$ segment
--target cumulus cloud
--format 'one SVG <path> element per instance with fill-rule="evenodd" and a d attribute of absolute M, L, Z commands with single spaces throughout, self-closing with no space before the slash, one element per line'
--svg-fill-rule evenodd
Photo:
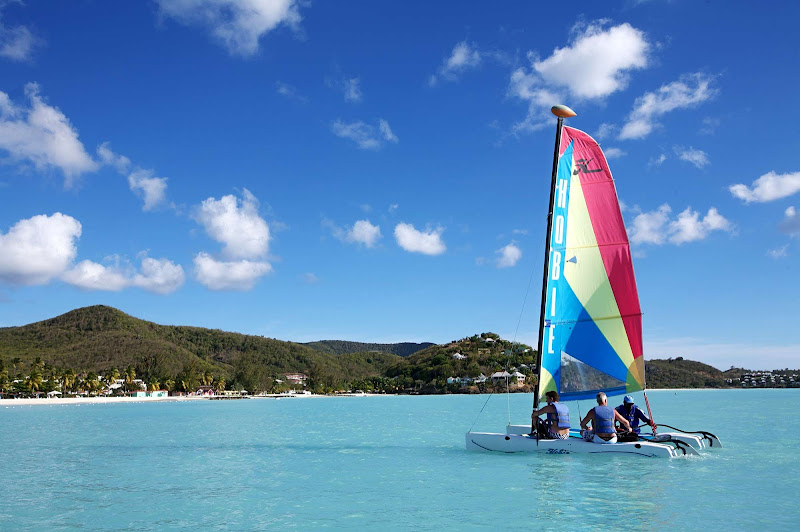
<path fill-rule="evenodd" d="M 157 0 L 162 16 L 173 18 L 186 25 L 203 26 L 234 55 L 251 56 L 259 51 L 259 39 L 282 24 L 298 31 L 301 18 L 298 7 L 305 4 L 295 0 Z"/>
<path fill-rule="evenodd" d="M 640 139 L 646 137 L 659 125 L 657 119 L 667 113 L 679 109 L 692 108 L 712 98 L 718 92 L 712 85 L 715 78 L 701 73 L 695 73 L 682 76 L 679 80 L 662 86 L 656 91 L 647 93 L 636 99 L 633 109 L 630 114 L 619 135 L 619 139 Z"/>
<path fill-rule="evenodd" d="M 663 154 L 663 153 L 656 157 L 652 157 L 649 161 L 649 166 L 660 166 L 667 158 L 666 154 Z"/>
<path fill-rule="evenodd" d="M 349 79 L 345 79 L 343 83 L 344 95 L 345 101 L 354 102 L 360 102 L 362 98 L 362 92 L 360 88 L 360 78 L 351 78 Z"/>
<path fill-rule="evenodd" d="M 382 237 L 379 225 L 374 225 L 368 220 L 361 220 L 357 221 L 350 227 L 342 227 L 335 225 L 331 220 L 323 219 L 323 226 L 329 227 L 334 237 L 344 242 L 361 244 L 369 248 L 373 248 Z"/>
<path fill-rule="evenodd" d="M 157 294 L 166 294 L 174 292 L 183 285 L 185 278 L 184 272 L 182 267 L 165 258 L 157 259 L 146 257 L 142 260 L 141 271 L 137 272 L 135 268 L 125 260 L 115 256 L 105 259 L 110 263 L 106 265 L 88 260 L 82 261 L 61 275 L 61 280 L 86 291 L 119 291 L 131 287 L 138 287 Z"/>
<path fill-rule="evenodd" d="M 194 257 L 195 277 L 200 283 L 212 290 L 229 290 L 246 291 L 252 289 L 258 279 L 270 272 L 272 268 L 269 263 L 262 261 L 241 260 L 235 261 L 225 261 L 219 260 L 204 252 L 200 252 Z"/>
<path fill-rule="evenodd" d="M 787 197 L 792 195 L 800 191 L 800 172 L 781 174 L 771 171 L 755 180 L 750 187 L 743 184 L 736 184 L 729 187 L 730 192 L 736 197 L 743 200 L 748 203 L 753 202 L 767 202 Z"/>
<path fill-rule="evenodd" d="M 361 149 L 370 150 L 376 150 L 381 148 L 385 142 L 397 143 L 398 139 L 393 133 L 387 121 L 380 118 L 377 128 L 362 121 L 347 123 L 337 119 L 332 126 L 332 130 L 335 135 L 339 137 L 351 140 Z"/>
<path fill-rule="evenodd" d="M 476 68 L 481 64 L 481 54 L 474 45 L 465 40 L 455 45 L 450 55 L 444 60 L 437 73 L 429 78 L 429 86 L 435 86 L 440 78 L 449 81 L 457 81 L 460 75 L 468 70 Z"/>
<path fill-rule="evenodd" d="M 214 198 L 208 198 L 196 209 L 195 218 L 205 229 L 210 237 L 223 244 L 222 254 L 226 260 L 216 258 L 205 252 L 198 253 L 194 258 L 195 276 L 200 283 L 213 290 L 250 290 L 260 277 L 272 271 L 272 267 L 265 259 L 269 250 L 270 230 L 268 225 L 258 212 L 259 202 L 249 190 L 243 189 L 241 201 L 234 195 L 224 196 L 218 200 Z"/>
<path fill-rule="evenodd" d="M 244 259 L 250 259 L 263 257 L 267 254 L 270 240 L 270 230 L 268 224 L 258 213 L 259 203 L 255 196 L 247 189 L 243 189 L 241 200 L 233 195 L 226 195 L 219 199 L 209 198 L 202 202 L 195 214 L 195 218 L 205 229 L 208 235 L 218 242 L 224 244 L 223 253 L 227 258 Z"/>
<path fill-rule="evenodd" d="M 778 228 L 783 232 L 792 236 L 800 236 L 800 212 L 794 206 L 790 206 L 785 211 L 785 216 Z"/>
<path fill-rule="evenodd" d="M 703 151 L 692 147 L 687 148 L 678 146 L 674 146 L 674 150 L 679 159 L 688 162 L 698 168 L 701 169 L 710 164 L 707 154 Z"/>
<path fill-rule="evenodd" d="M 521 249 L 513 243 L 510 243 L 494 252 L 499 256 L 496 263 L 498 268 L 514 267 L 522 256 Z"/>
<path fill-rule="evenodd" d="M 439 227 L 422 231 L 418 231 L 412 224 L 400 223 L 395 226 L 394 234 L 397 242 L 400 247 L 407 251 L 431 255 L 438 255 L 443 253 L 447 250 L 445 244 L 441 237 L 445 228 Z"/>
<path fill-rule="evenodd" d="M 515 126 L 515 130 L 533 130 L 543 126 L 548 120 L 547 110 L 565 94 L 577 100 L 601 99 L 627 87 L 631 71 L 648 67 L 648 56 L 651 46 L 643 32 L 626 23 L 610 27 L 602 20 L 574 28 L 572 41 L 564 48 L 556 48 L 549 57 L 542 59 L 534 51 L 528 54 L 531 65 L 529 69 L 519 68 L 512 73 L 508 94 L 528 102 L 529 108 L 526 118 Z"/>
<path fill-rule="evenodd" d="M 0 282 L 16 285 L 37 285 L 44 284 L 57 277 L 72 263 L 77 253 L 76 240 L 81 236 L 82 230 L 81 224 L 70 216 L 58 212 L 50 216 L 40 215 L 19 221 L 4 234 L 0 233 Z"/>
<path fill-rule="evenodd" d="M 733 232 L 734 228 L 732 223 L 720 214 L 716 208 L 711 207 L 702 219 L 700 214 L 688 207 L 678 215 L 676 219 L 671 219 L 671 209 L 668 204 L 664 204 L 654 211 L 648 212 L 641 212 L 635 216 L 631 225 L 628 229 L 631 244 L 648 244 L 661 245 L 667 242 L 678 245 L 685 243 L 705 239 L 712 231 L 720 231 Z"/>
<path fill-rule="evenodd" d="M 33 82 L 25 86 L 25 93 L 30 103 L 27 107 L 15 105 L 4 92 L 0 92 L 0 149 L 7 151 L 12 159 L 30 161 L 38 169 L 58 168 L 65 175 L 65 187 L 71 187 L 75 178 L 83 173 L 97 170 L 98 164 L 88 155 L 78 137 L 78 133 L 64 114 L 57 108 L 48 105 L 39 94 L 39 86 Z"/>

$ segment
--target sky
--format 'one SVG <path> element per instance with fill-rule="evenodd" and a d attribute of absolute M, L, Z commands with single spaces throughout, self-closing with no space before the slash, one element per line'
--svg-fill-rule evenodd
<path fill-rule="evenodd" d="M 550 106 L 565 103 L 579 114 L 566 123 L 594 135 L 609 158 L 631 243 L 642 309 L 645 358 L 684 357 L 724 368 L 800 368 L 800 159 L 800 104 L 794 90 L 800 80 L 800 46 L 795 27 L 800 4 L 674 0 L 587 2 L 406 2 L 274 0 L 191 0 L 36 2 L 0 0 L 0 327 L 22 325 L 101 303 L 156 323 L 207 327 L 294 341 L 337 339 L 370 342 L 428 341 L 441 343 L 487 331 L 535 346 L 555 125 Z"/>

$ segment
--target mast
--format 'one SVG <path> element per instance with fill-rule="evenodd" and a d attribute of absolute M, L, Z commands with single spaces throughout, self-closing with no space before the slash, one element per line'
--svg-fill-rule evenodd
<path fill-rule="evenodd" d="M 535 386 L 533 408 L 537 410 L 539 402 L 539 389 L 541 378 L 542 354 L 545 326 L 545 313 L 550 255 L 550 247 L 553 218 L 553 209 L 556 185 L 563 119 L 576 116 L 576 112 L 564 105 L 556 105 L 551 108 L 551 112 L 558 118 L 552 172 L 547 227 L 541 300 L 538 343 L 537 348 L 537 381 Z"/>

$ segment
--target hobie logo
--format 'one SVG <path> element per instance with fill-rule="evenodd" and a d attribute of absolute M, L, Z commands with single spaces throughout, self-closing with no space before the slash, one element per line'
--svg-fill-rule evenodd
<path fill-rule="evenodd" d="M 552 322 L 556 315 L 557 293 L 558 282 L 561 278 L 564 262 L 563 246 L 565 246 L 569 184 L 569 178 L 560 177 L 556 184 L 556 194 L 554 200 L 554 219 L 551 237 L 551 250 L 549 280 L 550 291 L 549 296 L 549 304 L 546 309 L 547 313 L 545 320 L 547 339 L 547 353 L 554 354 L 555 326 Z M 569 177 L 569 171 L 565 173 Z M 558 173 L 563 175 L 563 171 Z"/>

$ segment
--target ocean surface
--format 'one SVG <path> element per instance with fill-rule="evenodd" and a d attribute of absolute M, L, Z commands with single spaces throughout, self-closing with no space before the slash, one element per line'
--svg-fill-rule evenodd
<path fill-rule="evenodd" d="M 712 530 L 797 529 L 800 518 L 800 414 L 800 389 L 788 390 L 706 390 L 652 391 L 648 393 L 656 421 L 689 430 L 705 429 L 718 435 L 726 447 L 697 458 L 668 460 L 616 455 L 495 454 L 464 451 L 466 430 L 503 431 L 506 423 L 530 420 L 531 395 L 459 396 L 398 396 L 270 399 L 50 406 L 14 406 L 0 409 L 0 530 L 148 530 L 363 529 L 370 528 L 416 530 L 523 527 L 538 530 L 701 528 Z M 591 402 L 567 403 L 584 415 Z"/>

